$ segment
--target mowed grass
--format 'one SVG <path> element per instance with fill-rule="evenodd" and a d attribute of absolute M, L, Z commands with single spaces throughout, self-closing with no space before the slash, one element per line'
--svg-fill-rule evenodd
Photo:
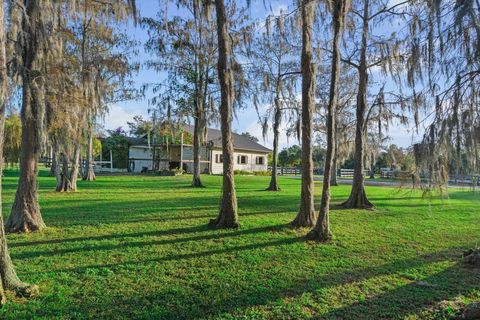
<path fill-rule="evenodd" d="M 294 218 L 299 203 L 300 179 L 280 178 L 282 191 L 277 193 L 262 191 L 268 184 L 268 177 L 237 176 L 236 181 L 241 228 L 237 230 L 212 230 L 207 228 L 207 222 L 217 214 L 220 194 L 221 176 L 203 176 L 206 188 L 196 189 L 189 187 L 191 177 L 121 176 L 100 176 L 96 182 L 79 182 L 78 193 L 54 193 L 54 180 L 42 171 L 39 180 L 42 213 L 48 227 L 44 232 L 22 235 L 8 235 L 10 252 L 21 280 L 40 285 L 41 295 L 33 300 L 11 298 L 0 317 L 11 319 L 253 319 L 446 319 L 456 312 L 456 304 L 480 299 L 480 271 L 461 264 L 461 250 L 480 244 L 480 193 L 458 190 L 452 191 L 447 199 L 433 197 L 426 199 L 413 190 L 381 187 L 367 187 L 368 194 L 377 207 L 376 211 L 332 210 L 330 222 L 335 238 L 329 245 L 304 242 L 303 237 L 308 230 L 293 230 L 286 225 Z M 4 212 L 8 216 L 17 183 L 17 172 L 7 171 L 4 180 Z M 350 186 L 333 187 L 334 204 L 346 199 Z M 319 202 L 320 185 L 316 185 L 316 195 Z"/>

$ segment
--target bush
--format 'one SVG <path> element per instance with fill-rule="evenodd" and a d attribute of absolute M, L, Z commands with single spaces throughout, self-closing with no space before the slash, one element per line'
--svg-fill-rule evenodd
<path fill-rule="evenodd" d="M 244 170 L 234 170 L 234 174 L 237 175 L 251 175 L 252 173 L 248 171 Z"/>
<path fill-rule="evenodd" d="M 184 174 L 184 170 L 177 168 L 178 169 L 174 169 L 170 170 L 164 169 L 158 172 L 159 175 L 164 176 L 177 176 L 182 175 Z"/>
<path fill-rule="evenodd" d="M 269 171 L 256 171 L 252 173 L 256 176 L 271 176 L 271 172 Z"/>

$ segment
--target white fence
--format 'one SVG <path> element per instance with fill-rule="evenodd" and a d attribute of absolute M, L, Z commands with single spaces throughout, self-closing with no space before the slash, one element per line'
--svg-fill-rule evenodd
<path fill-rule="evenodd" d="M 339 177 L 353 177 L 354 173 L 354 169 L 340 169 L 340 172 Z M 363 170 L 363 174 L 366 176 L 370 174 L 370 171 L 368 170 Z"/>

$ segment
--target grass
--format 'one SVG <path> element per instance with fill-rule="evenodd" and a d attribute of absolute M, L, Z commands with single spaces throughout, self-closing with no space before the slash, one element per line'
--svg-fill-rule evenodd
<path fill-rule="evenodd" d="M 95 182 L 79 182 L 79 192 L 60 194 L 54 192 L 54 180 L 42 171 L 40 179 L 40 202 L 47 229 L 39 233 L 8 236 L 11 255 L 21 280 L 40 285 L 41 295 L 33 300 L 10 298 L 0 317 L 7 319 L 268 319 L 446 319 L 458 311 L 458 304 L 480 299 L 480 272 L 460 264 L 462 249 L 478 245 L 480 230 L 480 194 L 456 190 L 446 199 L 423 199 L 418 192 L 394 188 L 367 187 L 368 194 L 377 207 L 375 211 L 332 210 L 331 224 L 335 239 L 330 245 L 320 245 L 306 242 L 301 238 L 308 230 L 292 230 L 286 225 L 294 218 L 299 202 L 300 180 L 279 177 L 282 192 L 276 193 L 262 191 L 268 184 L 268 177 L 237 176 L 236 180 L 241 226 L 239 230 L 211 230 L 206 227 L 208 220 L 217 215 L 221 177 L 208 175 L 203 178 L 207 188 L 195 189 L 188 187 L 191 177 L 117 176 L 102 176 Z M 17 171 L 7 171 L 4 180 L 4 210 L 7 215 L 12 203 L 17 180 Z M 350 187 L 340 186 L 333 189 L 334 203 L 346 199 Z M 316 196 L 321 192 L 317 185 Z"/>

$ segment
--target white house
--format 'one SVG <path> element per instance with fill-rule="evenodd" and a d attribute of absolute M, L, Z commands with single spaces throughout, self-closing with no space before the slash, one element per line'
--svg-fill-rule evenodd
<path fill-rule="evenodd" d="M 129 138 L 129 156 L 130 170 L 133 172 L 141 172 L 147 170 L 152 170 L 154 161 L 155 166 L 158 170 L 182 168 L 188 173 L 193 173 L 193 146 L 187 143 L 183 143 L 183 138 L 181 144 L 157 144 L 154 146 L 148 143 L 147 138 Z M 252 172 L 257 171 L 267 171 L 268 156 L 271 150 L 250 139 L 245 136 L 233 133 L 234 155 L 234 169 Z M 223 166 L 222 151 L 221 147 L 222 139 L 220 130 L 208 128 L 205 146 L 201 147 L 201 153 L 200 157 L 202 173 L 219 174 L 223 173 Z M 194 126 L 185 125 L 183 130 L 188 135 L 193 136 Z M 155 151 L 155 160 L 153 158 L 153 151 Z"/>

